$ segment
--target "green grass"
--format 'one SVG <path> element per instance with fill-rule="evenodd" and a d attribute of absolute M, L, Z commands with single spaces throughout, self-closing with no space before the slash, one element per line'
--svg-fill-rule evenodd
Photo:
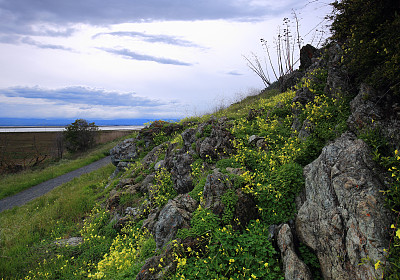
<path fill-rule="evenodd" d="M 225 117 L 232 119 L 239 119 L 247 116 L 251 109 L 261 109 L 262 107 L 261 102 L 271 99 L 279 95 L 280 92 L 276 89 L 266 89 L 262 91 L 257 95 L 251 95 L 246 97 L 242 100 L 231 105 L 229 107 L 218 110 L 211 114 L 206 114 L 202 116 L 198 116 L 190 117 L 181 120 L 181 123 L 188 121 L 197 122 L 204 122 L 209 120 L 213 116 L 218 118 Z"/>
<path fill-rule="evenodd" d="M 67 173 L 101 159 L 108 155 L 110 149 L 114 147 L 117 143 L 121 141 L 121 138 L 108 143 L 100 145 L 88 152 L 81 155 L 75 159 L 64 159 L 41 170 L 30 170 L 15 174 L 11 174 L 4 176 L 0 179 L 0 199 L 13 195 L 33 186 Z"/>
<path fill-rule="evenodd" d="M 209 210 L 198 206 L 191 221 L 191 229 L 181 230 L 180 235 L 197 238 L 198 242 L 191 248 L 172 243 L 174 247 L 172 257 L 178 268 L 168 279 L 231 279 L 283 279 L 279 255 L 268 238 L 269 225 L 287 222 L 295 213 L 295 198 L 304 186 L 302 175 L 303 167 L 317 157 L 324 145 L 339 136 L 345 129 L 349 111 L 349 100 L 345 95 L 327 96 L 323 91 L 327 76 L 325 69 L 316 69 L 298 83 L 298 88 L 303 87 L 313 92 L 315 98 L 305 105 L 291 102 L 296 92 L 292 90 L 279 94 L 276 90 L 267 90 L 256 96 L 250 96 L 228 108 L 215 112 L 213 116 L 220 117 L 224 116 L 230 118 L 233 125 L 228 129 L 234 137 L 232 144 L 235 148 L 234 153 L 216 163 L 221 172 L 226 172 L 227 167 L 241 168 L 244 173 L 237 175 L 227 174 L 227 179 L 233 186 L 220 197 L 225 207 L 222 217 L 214 216 Z M 120 179 L 108 184 L 106 177 L 113 171 L 111 166 L 77 179 L 22 207 L 6 211 L 0 215 L 0 279 L 88 279 L 133 279 L 141 269 L 145 259 L 155 254 L 155 242 L 151 234 L 141 227 L 143 221 L 128 224 L 118 235 L 113 228 L 112 215 L 104 207 L 104 203 L 97 203 Z M 234 217 L 238 189 L 254 198 L 258 215 L 246 225 Z M 211 169 L 200 157 L 191 165 L 195 188 L 190 195 L 201 201 L 204 186 Z M 161 208 L 167 199 L 172 197 L 170 175 L 158 173 L 157 195 L 152 196 L 153 202 Z M 139 194 L 124 193 L 121 197 L 120 205 L 136 207 L 143 202 L 141 209 L 143 218 L 147 217 L 149 197 L 144 197 Z M 295 117 L 302 121 L 308 120 L 314 125 L 307 140 L 300 139 L 297 131 L 293 131 L 292 124 Z M 81 235 L 86 242 L 74 248 L 54 246 L 54 240 Z M 144 170 L 138 159 L 123 176 L 139 182 L 149 170 Z M 320 279 L 318 261 L 312 251 L 303 246 L 301 256 L 305 262 L 314 264 L 313 278 Z M 400 157 L 397 149 L 393 156 L 385 159 L 392 168 L 392 177 L 399 181 Z M 251 134 L 263 137 L 268 144 L 268 149 L 261 149 L 247 142 Z M 391 195 L 393 202 L 397 208 L 400 200 L 397 189 L 393 189 Z M 211 119 L 211 114 L 191 119 L 195 123 Z M 163 270 L 161 260 L 148 272 Z M 253 119 L 246 118 L 252 108 L 257 114 Z M 177 135 L 168 137 L 174 142 L 182 140 Z M 390 253 L 395 260 L 391 263 L 398 263 L 397 254 Z M 398 245 L 400 239 L 396 239 L 394 244 Z M 293 116 L 294 108 L 298 115 Z"/>
<path fill-rule="evenodd" d="M 14 208 L 0 213 L 0 279 L 22 279 L 41 262 L 45 259 L 56 259 L 60 261 L 65 261 L 65 256 L 69 258 L 83 253 L 76 249 L 70 248 L 59 248 L 53 244 L 56 239 L 80 236 L 83 220 L 93 208 L 99 199 L 106 195 L 112 186 L 106 189 L 107 179 L 115 168 L 110 164 L 98 170 L 74 179 L 43 196 L 23 206 Z M 85 258 L 87 262 L 93 257 L 93 253 Z"/>

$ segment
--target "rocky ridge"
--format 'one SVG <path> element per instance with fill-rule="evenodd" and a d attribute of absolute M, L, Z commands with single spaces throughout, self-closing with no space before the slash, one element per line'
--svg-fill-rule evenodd
<path fill-rule="evenodd" d="M 189 237 L 182 240 L 177 235 L 179 229 L 190 229 L 193 213 L 200 207 L 208 209 L 219 218 L 226 219 L 238 230 L 244 229 L 249 222 L 260 218 L 257 203 L 253 197 L 235 186 L 241 184 L 240 177 L 246 170 L 235 167 L 219 167 L 214 164 L 235 154 L 234 137 L 230 131 L 234 121 L 224 118 L 211 118 L 203 123 L 168 124 L 156 122 L 141 131 L 137 138 L 125 140 L 111 151 L 112 161 L 117 168 L 115 175 L 125 172 L 126 179 L 120 181 L 108 199 L 107 208 L 114 213 L 115 227 L 119 230 L 128 222 L 143 220 L 142 227 L 147 228 L 154 238 L 158 250 L 156 256 L 147 259 L 136 279 L 161 279 L 175 271 L 177 265 L 173 257 L 172 240 L 186 248 L 200 246 L 199 241 Z M 374 268 L 377 262 L 385 263 L 385 250 L 389 242 L 388 229 L 394 219 L 384 205 L 384 198 L 381 192 L 390 182 L 387 175 L 372 159 L 371 150 L 363 140 L 357 138 L 362 128 L 380 128 L 393 147 L 398 147 L 400 130 L 396 105 L 392 108 L 393 114 L 386 114 L 373 100 L 377 94 L 363 85 L 351 104 L 351 113 L 347 121 L 349 130 L 323 148 L 319 156 L 304 167 L 305 188 L 296 198 L 297 213 L 295 219 L 283 224 L 271 226 L 270 236 L 280 253 L 285 279 L 313 279 L 310 269 L 299 256 L 299 241 L 307 245 L 318 258 L 323 279 L 374 279 L 382 276 L 382 267 Z M 349 91 L 345 70 L 340 67 L 341 48 L 337 45 L 332 45 L 325 52 L 308 47 L 302 52 L 305 56 L 302 72 L 295 72 L 295 80 L 319 68 L 327 68 L 327 81 L 324 91 L 326 95 L 338 96 Z M 313 133 L 314 125 L 310 120 L 300 119 L 300 112 L 294 108 L 292 130 L 303 142 Z M 161 169 L 170 174 L 172 194 L 163 205 L 157 203 L 157 188 L 160 184 L 157 179 Z M 315 94 L 306 87 L 297 88 L 293 102 L 304 106 L 313 100 Z M 127 194 L 144 193 L 140 206 L 120 205 L 120 198 Z M 272 149 L 264 136 L 251 135 L 248 140 L 250 145 L 263 149 Z M 250 110 L 247 119 L 253 120 L 266 114 L 262 111 Z M 196 172 L 208 172 L 203 184 L 199 184 Z M 288 84 L 280 86 L 285 90 L 294 86 L 293 78 L 287 77 Z M 229 193 L 235 205 L 229 205 L 222 200 Z M 131 169 L 131 163 L 137 162 L 140 157 L 139 168 Z M 163 142 L 158 140 L 170 136 L 174 137 L 171 141 Z"/>

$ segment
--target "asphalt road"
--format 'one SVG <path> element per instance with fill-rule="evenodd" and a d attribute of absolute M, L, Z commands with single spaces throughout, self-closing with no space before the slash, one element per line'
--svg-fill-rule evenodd
<path fill-rule="evenodd" d="M 10 196 L 0 200 L 0 212 L 5 210 L 10 209 L 16 206 L 20 206 L 32 200 L 45 194 L 55 188 L 61 185 L 70 181 L 76 177 L 78 177 L 84 174 L 89 173 L 111 163 L 110 155 L 100 160 L 60 176 L 44 182 L 23 191 L 12 196 Z"/>

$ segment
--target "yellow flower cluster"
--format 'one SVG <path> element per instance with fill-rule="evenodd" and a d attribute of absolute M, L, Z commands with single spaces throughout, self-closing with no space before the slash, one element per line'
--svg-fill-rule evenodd
<path fill-rule="evenodd" d="M 398 182 L 400 182 L 400 170 L 393 164 L 394 165 L 387 170 L 390 172 L 391 172 L 391 177 L 392 177 Z M 395 162 L 396 160 L 397 162 L 396 166 L 400 166 L 400 158 L 399 151 L 396 149 L 394 153 Z"/>
<path fill-rule="evenodd" d="M 104 236 L 101 236 L 97 234 L 99 226 L 103 223 L 103 222 L 108 220 L 109 212 L 108 210 L 104 209 L 99 206 L 95 206 L 92 210 L 89 216 L 85 219 L 84 224 L 80 232 L 82 237 L 84 238 L 84 242 L 88 242 L 92 239 L 96 239 L 101 240 L 105 238 Z"/>
<path fill-rule="evenodd" d="M 140 230 L 142 229 L 132 227 L 128 225 L 122 231 L 113 241 L 109 252 L 104 255 L 102 260 L 97 264 L 96 272 L 88 275 L 89 278 L 98 279 L 110 279 L 110 276 L 127 270 L 134 264 L 138 261 L 139 255 L 143 245 L 151 237 L 147 229 Z"/>
<path fill-rule="evenodd" d="M 150 198 L 153 204 L 159 207 L 160 207 L 164 206 L 168 201 L 169 199 L 174 198 L 177 194 L 173 187 L 173 183 L 172 180 L 171 175 L 167 170 L 166 168 L 162 168 L 155 174 L 154 185 L 149 189 L 150 197 Z"/>

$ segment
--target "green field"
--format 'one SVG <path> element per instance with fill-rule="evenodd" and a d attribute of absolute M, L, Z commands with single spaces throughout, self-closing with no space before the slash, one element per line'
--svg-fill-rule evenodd
<path fill-rule="evenodd" d="M 0 133 L 0 138 L 11 144 L 2 147 L 3 159 L 3 172 L 0 178 L 0 199 L 14 194 L 45 181 L 51 179 L 87 165 L 108 155 L 110 149 L 114 147 L 118 142 L 125 138 L 132 137 L 135 135 L 136 131 L 106 131 L 101 133 L 99 140 L 99 144 L 88 152 L 81 154 L 65 154 L 63 159 L 57 159 L 48 152 L 53 148 L 52 144 L 57 134 L 52 132 L 20 133 Z M 36 143 L 37 148 L 42 155 L 49 153 L 49 158 L 32 168 L 32 165 L 23 166 L 24 162 L 34 159 L 34 153 L 35 149 L 32 143 Z M 5 172 L 4 168 L 12 164 L 15 166 L 22 166 L 22 170 L 16 173 Z"/>
<path fill-rule="evenodd" d="M 5 133 L 0 133 L 0 174 L 13 173 L 39 166 L 59 158 L 62 151 L 63 156 L 70 156 L 58 145 L 62 137 L 62 132 L 9 132 Z M 100 131 L 97 137 L 97 144 L 103 144 L 128 135 L 132 133 L 132 131 L 126 130 L 114 130 L 112 131 Z"/>

